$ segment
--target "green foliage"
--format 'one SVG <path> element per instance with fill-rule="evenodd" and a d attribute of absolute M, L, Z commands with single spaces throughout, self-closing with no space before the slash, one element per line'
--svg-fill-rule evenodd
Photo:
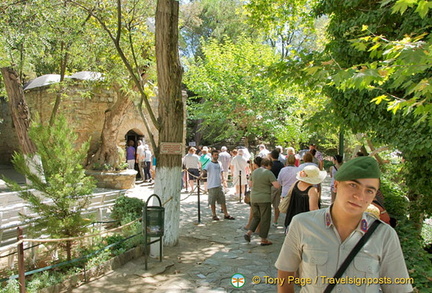
<path fill-rule="evenodd" d="M 407 218 L 406 212 L 409 206 L 409 202 L 406 196 L 406 188 L 402 182 L 394 181 L 394 177 L 395 170 L 394 165 L 392 168 L 385 168 L 383 171 L 383 177 L 381 178 L 381 182 L 380 189 L 385 199 L 385 207 L 390 216 L 395 218 L 396 220 L 401 221 Z"/>
<path fill-rule="evenodd" d="M 26 288 L 27 292 L 32 293 L 36 293 L 40 291 L 42 289 L 52 286 L 61 282 L 64 280 L 63 276 L 64 275 L 59 272 L 54 272 L 44 271 L 44 272 L 40 274 L 33 278 L 32 279 L 27 285 L 26 283 Z"/>
<path fill-rule="evenodd" d="M 268 41 L 281 54 L 281 59 L 286 58 L 298 58 L 299 52 L 309 52 L 324 49 L 320 43 L 319 37 L 320 20 L 317 21 L 310 17 L 310 10 L 316 1 L 314 0 L 299 0 L 295 1 L 277 0 L 250 0 L 245 6 L 248 23 L 266 37 L 263 38 Z"/>
<path fill-rule="evenodd" d="M 400 0 L 396 1 L 385 1 L 380 5 L 376 3 L 372 3 L 365 7 L 360 2 L 348 1 L 343 1 L 340 6 L 334 6 L 328 1 L 322 1 L 315 11 L 319 14 L 333 14 L 327 31 L 334 37 L 327 47 L 327 52 L 331 61 L 319 65 L 315 64 L 306 69 L 309 74 L 325 79 L 343 91 L 352 89 L 373 91 L 371 101 L 378 104 L 383 102 L 387 103 L 387 110 L 393 112 L 402 111 L 407 115 L 415 115 L 417 124 L 427 121 L 432 125 L 431 109 L 432 105 L 432 88 L 430 84 L 430 72 L 432 61 L 430 51 L 432 39 L 428 34 L 432 25 L 431 17 L 424 17 L 429 11 L 432 1 Z M 366 12 L 358 13 L 356 9 L 361 6 Z M 404 15 L 395 14 L 399 12 Z"/>
<path fill-rule="evenodd" d="M 125 170 L 128 168 L 128 164 L 123 162 L 122 162 L 115 167 L 111 165 L 106 163 L 102 164 L 102 165 L 97 163 L 93 164 L 93 170 L 106 171 L 118 171 Z"/>
<path fill-rule="evenodd" d="M 339 88 L 343 90 L 352 88 L 361 90 L 366 89 L 375 92 L 377 96 L 371 100 L 378 104 L 382 102 L 387 102 L 387 110 L 394 112 L 402 110 L 407 113 L 413 113 L 418 119 L 417 124 L 428 120 L 432 123 L 431 109 L 432 91 L 431 80 L 429 72 L 432 66 L 432 59 L 429 52 L 432 47 L 432 39 L 429 37 L 425 39 L 425 34 L 413 37 L 409 36 L 405 36 L 402 40 L 390 41 L 381 36 L 374 37 L 366 36 L 359 39 L 353 40 L 353 45 L 357 48 L 361 48 L 370 52 L 370 58 L 378 57 L 382 60 L 378 60 L 359 66 L 354 66 L 348 69 L 341 71 L 337 71 L 332 77 L 335 84 Z"/>
<path fill-rule="evenodd" d="M 247 37 L 243 37 L 235 43 L 228 39 L 222 43 L 215 41 L 210 41 L 203 46 L 204 58 L 197 61 L 190 60 L 187 64 L 188 70 L 185 75 L 184 81 L 191 90 L 198 95 L 194 101 L 190 101 L 188 110 L 190 119 L 205 119 L 200 130 L 206 137 L 211 137 L 213 142 L 225 141 L 229 140 L 234 144 L 238 142 L 243 138 L 274 139 L 274 134 L 286 133 L 294 138 L 299 131 L 299 118 L 294 115 L 298 100 L 297 96 L 292 96 L 273 86 L 271 81 L 266 75 L 266 69 L 278 59 L 271 48 Z"/>
<path fill-rule="evenodd" d="M 223 43 L 226 37 L 235 42 L 237 38 L 241 38 L 242 34 L 251 35 L 256 35 L 251 26 L 247 25 L 245 22 L 246 17 L 244 13 L 244 8 L 241 1 L 237 0 L 202 0 L 200 1 L 193 1 L 180 5 L 180 23 L 181 31 L 180 49 L 186 56 L 196 58 L 203 57 L 202 45 L 210 39 Z"/>
<path fill-rule="evenodd" d="M 432 288 L 430 278 L 432 275 L 432 268 L 431 264 L 432 258 L 424 249 L 424 244 L 416 229 L 415 224 L 407 219 L 399 221 L 397 230 L 407 266 L 409 270 L 410 277 L 414 278 L 414 287 L 420 291 L 418 292 L 431 292 Z"/>
<path fill-rule="evenodd" d="M 432 2 L 427 0 L 384 0 L 386 1 L 382 1 L 382 6 L 386 5 L 389 3 L 395 2 L 391 10 L 395 13 L 400 13 L 401 15 L 405 13 L 408 8 L 412 8 L 416 7 L 415 11 L 423 18 L 427 15 L 429 11 L 432 7 Z"/>
<path fill-rule="evenodd" d="M 98 237 L 92 241 L 93 245 L 89 246 L 79 247 L 75 250 L 77 258 L 90 255 L 91 256 L 73 264 L 65 265 L 54 270 L 48 270 L 41 273 L 37 273 L 28 278 L 26 284 L 27 292 L 32 293 L 40 292 L 40 290 L 60 283 L 73 276 L 81 273 L 91 268 L 102 265 L 113 257 L 121 254 L 143 243 L 143 238 L 142 234 L 126 240 L 126 237 L 142 232 L 142 228 L 139 222 L 135 227 L 128 232 L 124 231 L 123 235 L 116 234 L 104 237 Z M 19 284 L 16 279 L 12 279 L 6 282 L 4 287 L 0 288 L 0 293 L 14 293 L 19 291 Z M 17 274 L 17 271 L 7 273 L 8 276 Z M 106 246 L 116 243 L 118 244 L 110 248 L 106 248 Z"/>
<path fill-rule="evenodd" d="M 334 1 L 322 0 L 314 11 L 319 15 L 331 15 L 330 22 L 327 31 L 331 39 L 326 48 L 325 57 L 310 64 L 309 71 L 318 80 L 325 81 L 324 93 L 330 98 L 327 110 L 337 112 L 337 120 L 354 133 L 366 133 L 376 145 L 384 144 L 400 151 L 406 161 L 402 170 L 409 198 L 411 202 L 409 206 L 410 218 L 420 226 L 422 214 L 430 215 L 432 211 L 431 196 L 431 183 L 427 175 L 431 172 L 432 154 L 428 146 L 432 145 L 432 124 L 423 123 L 428 115 L 430 115 L 429 106 L 430 89 L 427 85 L 430 74 L 430 66 L 429 41 L 422 34 L 432 26 L 432 18 L 422 18 L 412 9 L 408 7 L 403 16 L 393 13 L 390 5 L 381 5 L 377 2 L 349 1 L 339 1 L 337 5 Z M 391 104 L 385 105 L 386 99 Z M 405 111 L 398 111 L 404 107 Z"/>
<path fill-rule="evenodd" d="M 76 0 L 70 1 L 70 5 L 81 11 L 88 17 L 88 24 L 93 31 L 91 35 L 92 36 L 91 43 L 95 44 L 97 51 L 84 53 L 90 55 L 99 67 L 101 71 L 106 72 L 107 77 L 118 84 L 122 85 L 122 90 L 127 91 L 131 94 L 136 91 L 134 80 L 136 77 L 140 81 L 140 74 L 143 73 L 143 69 L 154 62 L 154 34 L 151 32 L 152 28 L 148 24 L 149 18 L 154 17 L 156 1 L 152 0 L 144 1 L 132 0 L 134 1 L 89 1 Z M 88 52 L 88 46 L 84 49 Z M 147 74 L 150 71 L 147 67 Z M 98 6 L 98 10 L 93 8 Z M 130 76 L 130 78 L 125 78 L 125 76 Z M 97 52 L 96 56 L 92 55 Z"/>
<path fill-rule="evenodd" d="M 2 288 L 0 288 L 0 293 L 14 293 L 19 292 L 19 283 L 17 279 L 10 279 L 12 280 L 8 280 L 6 286 Z"/>
<path fill-rule="evenodd" d="M 37 235 L 43 233 L 55 238 L 73 237 L 82 235 L 88 230 L 87 226 L 91 220 L 82 216 L 83 210 L 87 207 L 95 185 L 94 179 L 85 175 L 85 171 L 82 165 L 86 156 L 88 148 L 88 142 L 79 147 L 75 147 L 76 134 L 71 131 L 64 117 L 60 117 L 52 127 L 33 124 L 29 130 L 29 134 L 37 148 L 42 165 L 35 165 L 35 172 L 29 167 L 28 158 L 21 154 L 14 154 L 13 163 L 17 171 L 26 176 L 32 182 L 23 188 L 12 182 L 8 182 L 15 190 L 19 191 L 19 196 L 30 203 L 30 208 L 41 217 L 33 218 L 35 225 L 30 229 Z M 34 189 L 39 192 L 31 191 Z"/>
<path fill-rule="evenodd" d="M 404 254 L 407 267 L 409 270 L 410 277 L 414 278 L 414 286 L 421 292 L 428 292 L 432 289 L 429 277 L 432 275 L 432 268 L 431 264 L 432 258 L 424 249 L 424 241 L 419 235 L 415 222 L 409 220 L 406 213 L 410 204 L 405 195 L 406 191 L 403 182 L 398 179 L 399 175 L 397 175 L 401 169 L 399 165 L 388 165 L 383 172 L 380 189 L 385 197 L 385 207 L 391 217 L 397 218 L 398 224 L 396 228 Z"/>
<path fill-rule="evenodd" d="M 23 83 L 39 75 L 51 73 L 60 73 L 64 70 L 71 72 L 82 70 L 96 69 L 93 56 L 89 58 L 92 53 L 98 54 L 101 47 L 93 46 L 93 50 L 83 49 L 86 44 L 95 44 L 94 39 L 95 34 L 87 21 L 87 15 L 78 8 L 68 4 L 64 1 L 43 1 L 39 0 L 29 1 L 13 1 L 7 0 L 2 3 L 0 27 L 2 32 L 1 40 L 5 44 L 4 48 L 7 54 L 0 57 L 0 63 L 7 65 L 15 64 Z"/>
<path fill-rule="evenodd" d="M 108 249 L 106 249 L 101 252 L 90 258 L 86 263 L 86 269 L 87 269 L 98 266 L 102 264 L 110 259 L 112 255 L 110 250 Z"/>
<path fill-rule="evenodd" d="M 424 246 L 431 246 L 432 244 L 432 225 L 428 224 L 425 223 L 423 227 L 421 235 L 423 240 L 424 240 Z"/>
<path fill-rule="evenodd" d="M 125 243 L 125 241 L 121 242 L 120 241 L 124 240 L 124 236 L 116 234 L 113 235 L 105 237 L 105 240 L 108 246 L 109 245 L 116 243 L 117 243 L 117 244 L 112 247 L 111 248 L 112 253 L 115 255 L 117 255 L 126 251 L 127 249 Z M 120 242 L 121 243 L 118 243 L 116 242 Z"/>
<path fill-rule="evenodd" d="M 145 204 L 143 200 L 137 198 L 129 197 L 121 195 L 116 200 L 111 217 L 112 219 L 117 220 L 121 223 L 124 224 L 142 217 L 142 211 Z"/>

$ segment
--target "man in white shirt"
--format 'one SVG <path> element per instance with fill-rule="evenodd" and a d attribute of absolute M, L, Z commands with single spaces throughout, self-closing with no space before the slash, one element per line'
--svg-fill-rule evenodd
<path fill-rule="evenodd" d="M 218 222 L 219 218 L 216 214 L 216 202 L 220 204 L 224 215 L 224 219 L 229 220 L 234 220 L 236 219 L 228 214 L 226 204 L 225 195 L 222 189 L 222 166 L 218 159 L 219 153 L 216 149 L 211 152 L 211 161 L 203 168 L 203 172 L 202 177 L 207 177 L 208 199 L 211 206 L 212 216 L 213 221 L 214 220 Z"/>
<path fill-rule="evenodd" d="M 247 181 L 247 176 L 249 169 L 249 165 L 247 161 L 244 157 L 243 149 L 238 149 L 240 150 L 235 151 L 234 149 L 233 154 L 237 153 L 231 161 L 231 168 L 233 179 L 233 185 L 235 186 L 236 190 L 236 197 L 242 196 L 246 193 L 245 192 Z"/>
<path fill-rule="evenodd" d="M 267 149 L 266 148 L 264 144 L 260 144 L 262 145 L 259 145 L 259 151 L 260 149 L 258 156 L 264 158 L 268 158 L 268 154 L 271 152 Z"/>
<path fill-rule="evenodd" d="M 145 151 L 144 146 L 142 140 L 138 140 L 138 145 L 136 153 L 136 162 L 138 165 L 139 171 L 141 178 L 141 180 L 144 180 L 145 177 L 144 172 L 144 167 Z"/>
<path fill-rule="evenodd" d="M 219 162 L 221 162 L 223 171 L 223 186 L 226 192 L 227 187 L 228 187 L 227 183 L 229 170 L 231 159 L 231 155 L 227 152 L 227 148 L 226 146 L 222 146 L 221 151 L 219 154 Z"/>
<path fill-rule="evenodd" d="M 183 159 L 183 164 L 185 167 L 187 171 L 188 175 L 187 177 L 189 182 L 189 186 L 192 193 L 194 189 L 194 183 L 199 176 L 200 174 L 199 175 L 200 161 L 199 163 L 200 157 L 194 152 L 196 152 L 196 148 L 191 146 L 188 152 Z"/>

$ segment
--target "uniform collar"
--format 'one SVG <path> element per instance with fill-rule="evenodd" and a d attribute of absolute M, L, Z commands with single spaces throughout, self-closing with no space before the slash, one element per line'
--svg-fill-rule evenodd
<path fill-rule="evenodd" d="M 356 231 L 358 231 L 364 234 L 365 233 L 366 233 L 369 227 L 369 224 L 366 213 L 363 213 L 362 218 L 358 226 L 357 225 Z M 327 228 L 334 226 L 330 211 L 332 206 L 328 206 L 330 207 L 326 208 L 325 217 L 325 223 Z"/>

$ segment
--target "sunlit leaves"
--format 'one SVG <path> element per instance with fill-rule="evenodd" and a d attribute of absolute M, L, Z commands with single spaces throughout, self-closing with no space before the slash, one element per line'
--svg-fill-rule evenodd
<path fill-rule="evenodd" d="M 377 104 L 379 104 L 383 101 L 388 101 L 388 99 L 386 95 L 381 95 L 377 97 L 376 97 L 370 101 L 373 102 Z"/>
<path fill-rule="evenodd" d="M 44 1 L 40 0 L 26 1 L 16 1 L 8 0 L 1 4 L 0 13 L 3 13 L 0 23 L 1 35 L 1 41 L 8 56 L 0 55 L 1 63 L 6 65 L 15 64 L 27 80 L 43 74 L 52 73 L 60 73 L 61 64 L 66 66 L 66 74 L 84 70 L 97 71 L 103 72 L 107 80 L 111 78 L 119 83 L 127 84 L 130 80 L 118 77 L 125 75 L 120 56 L 115 52 L 115 48 L 94 18 L 90 17 L 89 10 L 99 15 L 112 30 L 114 37 L 118 26 L 117 1 L 112 0 L 94 1 L 66 1 L 62 0 Z M 122 1 L 120 39 L 126 50 L 127 57 L 132 56 L 134 51 L 140 66 L 148 61 L 154 39 L 152 34 L 148 32 L 146 20 L 149 16 L 154 14 L 154 1 L 134 1 Z M 130 38 L 135 40 L 134 46 L 130 45 Z"/>
<path fill-rule="evenodd" d="M 317 34 L 321 27 L 325 27 L 325 19 L 315 20 L 311 16 L 311 8 L 317 2 L 312 0 L 292 0 L 288 1 L 284 0 L 252 0 L 247 2 L 246 7 L 246 11 L 248 18 L 248 22 L 266 36 L 272 46 L 277 48 L 283 58 L 289 56 L 297 57 L 291 52 L 321 50 L 316 46 L 321 43 L 318 41 Z"/>
<path fill-rule="evenodd" d="M 323 60 L 334 60 L 334 63 L 315 62 L 321 69 L 312 71 L 309 67 L 303 71 L 311 73 L 313 78 L 320 78 L 326 93 L 330 98 L 332 107 L 343 121 L 343 125 L 355 132 L 368 133 L 370 137 L 379 143 L 384 143 L 401 151 L 408 164 L 404 164 L 408 171 L 406 183 L 410 191 L 430 202 L 431 184 L 426 173 L 417 171 L 431 165 L 431 150 L 425 145 L 432 145 L 432 98 L 430 85 L 432 68 L 430 28 L 432 24 L 429 7 L 429 1 L 413 1 L 407 0 L 391 1 L 358 1 L 342 0 L 338 1 L 322 0 L 318 11 L 332 16 L 327 30 L 330 40 Z M 431 206 L 419 205 L 417 213 L 431 213 Z"/>
<path fill-rule="evenodd" d="M 427 0 L 396 0 L 392 8 L 393 12 L 396 13 L 404 14 L 408 8 L 411 8 L 416 7 L 415 12 L 417 12 L 423 19 L 427 15 L 429 11 L 432 7 L 432 2 Z M 392 1 L 383 1 L 382 5 L 385 5 Z"/>
<path fill-rule="evenodd" d="M 190 103 L 189 114 L 195 119 L 204 119 L 203 125 L 207 126 L 203 130 L 205 136 L 212 135 L 212 141 L 227 139 L 238 141 L 242 138 L 251 136 L 262 139 L 273 137 L 274 128 L 278 125 L 285 125 L 289 114 L 293 110 L 297 98 L 290 97 L 280 89 L 274 86 L 272 81 L 267 74 L 267 68 L 279 59 L 272 48 L 244 36 L 235 43 L 226 38 L 223 43 L 215 41 L 210 41 L 203 46 L 204 58 L 186 64 L 189 69 L 186 73 L 184 80 L 188 87 L 203 100 L 199 103 Z"/>
<path fill-rule="evenodd" d="M 399 110 L 410 111 L 412 107 L 420 107 L 415 113 L 421 116 L 425 110 L 425 105 L 432 102 L 432 97 L 430 81 L 430 77 L 423 77 L 432 67 L 431 49 L 432 47 L 431 38 L 426 34 L 407 36 L 400 40 L 391 41 L 382 36 L 378 36 L 368 35 L 351 41 L 353 46 L 359 51 L 368 52 L 370 57 L 370 62 L 353 66 L 346 69 L 337 68 L 337 64 L 331 63 L 321 63 L 321 66 L 309 67 L 305 68 L 305 72 L 316 77 L 320 74 L 327 77 L 327 82 L 336 86 L 342 90 L 352 89 L 367 90 L 378 90 L 387 97 L 384 100 L 381 95 L 371 101 L 378 104 L 384 101 L 388 103 L 388 109 L 394 113 Z M 432 115 L 426 113 L 432 122 Z M 395 91 L 395 95 L 390 93 Z M 418 103 L 419 99 L 423 103 Z"/>
<path fill-rule="evenodd" d="M 410 7 L 412 7 L 419 1 L 417 0 L 397 0 L 393 7 L 393 12 L 398 12 L 402 14 Z"/>
<path fill-rule="evenodd" d="M 253 28 L 245 23 L 246 16 L 244 10 L 243 1 L 237 0 L 202 0 L 198 1 L 191 1 L 180 6 L 180 31 L 182 38 L 180 44 L 180 48 L 184 55 L 198 57 L 202 57 L 201 45 L 201 41 L 206 41 L 210 39 L 215 39 L 223 42 L 224 37 L 228 37 L 235 42 L 236 38 L 244 35 L 255 35 Z"/>

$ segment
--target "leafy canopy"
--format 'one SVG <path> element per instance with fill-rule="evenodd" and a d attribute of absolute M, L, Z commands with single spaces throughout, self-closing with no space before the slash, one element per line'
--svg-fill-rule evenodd
<path fill-rule="evenodd" d="M 226 38 L 223 43 L 215 41 L 209 41 L 203 45 L 204 58 L 200 58 L 196 61 L 190 60 L 186 65 L 188 69 L 184 80 L 189 89 L 198 95 L 189 105 L 189 119 L 205 119 L 201 131 L 208 137 L 212 137 L 213 141 L 231 140 L 235 143 L 244 138 L 274 139 L 276 133 L 298 131 L 294 123 L 287 123 L 288 119 L 295 108 L 294 106 L 298 99 L 294 96 L 290 96 L 279 88 L 274 87 L 271 81 L 266 74 L 267 68 L 277 61 L 278 57 L 272 48 L 248 37 L 244 37 L 233 43 L 230 39 Z"/>
<path fill-rule="evenodd" d="M 329 107 L 339 114 L 344 126 L 356 133 L 367 133 L 374 143 L 388 145 L 401 151 L 405 160 L 403 171 L 409 191 L 411 219 L 421 225 L 421 213 L 430 214 L 432 210 L 430 198 L 431 182 L 425 174 L 431 170 L 432 123 L 425 123 L 430 115 L 430 37 L 426 34 L 432 25 L 432 18 L 420 16 L 414 7 L 405 9 L 402 15 L 396 13 L 392 2 L 383 3 L 356 1 L 341 1 L 337 2 L 322 0 L 314 11 L 319 15 L 325 14 L 331 16 L 327 31 L 330 39 L 322 58 L 313 60 L 304 71 L 323 85 L 324 92 L 329 98 Z"/>
<path fill-rule="evenodd" d="M 314 0 L 299 0 L 295 1 L 277 0 L 250 0 L 245 5 L 245 13 L 247 16 L 247 23 L 259 31 L 269 43 L 280 53 L 281 59 L 288 58 L 298 58 L 299 52 L 309 52 L 321 49 L 319 32 L 321 27 L 320 22 L 311 17 L 311 8 L 316 1 Z"/>

